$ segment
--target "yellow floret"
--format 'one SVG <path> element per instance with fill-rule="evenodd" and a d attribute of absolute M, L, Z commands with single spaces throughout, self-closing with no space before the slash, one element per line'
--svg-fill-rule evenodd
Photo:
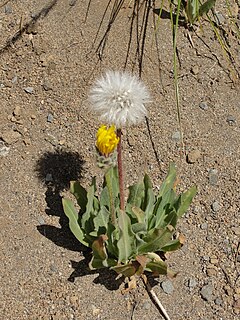
<path fill-rule="evenodd" d="M 110 128 L 108 128 L 104 125 L 102 125 L 98 130 L 96 137 L 97 139 L 96 144 L 97 148 L 101 154 L 107 156 L 112 153 L 115 149 L 119 141 L 119 139 L 116 135 L 115 130 L 115 126 L 112 125 Z"/>

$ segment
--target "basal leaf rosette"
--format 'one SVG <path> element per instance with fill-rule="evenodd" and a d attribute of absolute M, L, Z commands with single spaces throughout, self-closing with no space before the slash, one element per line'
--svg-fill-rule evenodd
<path fill-rule="evenodd" d="M 168 269 L 164 257 L 165 252 L 177 250 L 182 246 L 181 238 L 177 237 L 176 228 L 177 222 L 187 210 L 196 192 L 196 187 L 193 187 L 181 194 L 176 194 L 176 169 L 174 164 L 171 163 L 168 174 L 161 186 L 159 191 L 155 196 L 149 176 L 145 174 L 144 178 L 137 183 L 129 187 L 128 197 L 125 210 L 120 210 L 120 199 L 118 177 L 118 171 L 116 167 L 109 168 L 106 173 L 101 194 L 97 196 L 95 179 L 87 191 L 78 181 L 71 182 L 70 192 L 75 196 L 80 209 L 76 209 L 73 204 L 69 199 L 63 199 L 63 205 L 64 211 L 69 220 L 69 225 L 72 232 L 79 241 L 92 249 L 92 259 L 89 265 L 91 269 L 96 269 L 108 267 L 125 276 L 140 275 L 145 271 L 149 271 L 156 275 L 162 274 L 174 276 L 174 272 Z"/>

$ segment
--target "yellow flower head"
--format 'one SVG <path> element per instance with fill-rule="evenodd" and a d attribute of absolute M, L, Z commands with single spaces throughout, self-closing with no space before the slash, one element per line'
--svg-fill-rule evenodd
<path fill-rule="evenodd" d="M 113 152 L 117 145 L 119 141 L 119 139 L 116 135 L 115 130 L 115 126 L 110 126 L 112 127 L 108 128 L 104 125 L 102 125 L 98 130 L 96 137 L 97 137 L 96 146 L 99 152 L 103 155 L 107 156 Z"/>

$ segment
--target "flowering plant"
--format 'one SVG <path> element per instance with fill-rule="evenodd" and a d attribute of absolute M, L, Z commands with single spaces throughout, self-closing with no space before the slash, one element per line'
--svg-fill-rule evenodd
<path fill-rule="evenodd" d="M 91 92 L 91 100 L 93 104 L 93 108 L 110 127 L 104 125 L 99 128 L 96 141 L 97 159 L 100 167 L 104 168 L 105 172 L 103 186 L 99 196 L 96 192 L 96 183 L 94 177 L 88 191 L 77 181 L 71 181 L 70 191 L 75 197 L 81 210 L 77 210 L 71 200 L 63 198 L 63 206 L 65 213 L 69 219 L 69 225 L 72 232 L 79 241 L 92 249 L 92 258 L 89 265 L 91 269 L 108 267 L 125 276 L 140 275 L 145 271 L 150 271 L 157 275 L 162 274 L 174 276 L 174 272 L 168 269 L 163 257 L 165 252 L 176 250 L 182 246 L 182 238 L 177 236 L 176 229 L 177 222 L 183 215 L 188 208 L 196 192 L 196 187 L 192 187 L 187 191 L 179 195 L 176 194 L 176 169 L 174 164 L 170 164 L 168 175 L 163 182 L 157 195 L 155 196 L 150 178 L 147 174 L 137 183 L 129 187 L 127 199 L 125 203 L 121 147 L 122 132 L 121 127 L 137 123 L 145 117 L 147 113 L 144 104 L 149 101 L 149 94 L 144 85 L 136 78 L 124 73 L 108 72 L 105 77 L 97 81 Z"/>

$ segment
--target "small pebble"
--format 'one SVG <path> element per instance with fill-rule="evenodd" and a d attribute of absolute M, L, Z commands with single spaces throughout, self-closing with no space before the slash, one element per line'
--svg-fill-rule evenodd
<path fill-rule="evenodd" d="M 53 181 L 53 177 L 51 173 L 47 173 L 46 177 L 45 178 L 45 182 L 52 182 Z"/>
<path fill-rule="evenodd" d="M 12 12 L 13 11 L 11 6 L 7 4 L 8 5 L 5 5 L 4 9 L 4 13 L 7 14 L 11 14 Z"/>
<path fill-rule="evenodd" d="M 16 116 L 20 116 L 21 111 L 20 106 L 16 106 L 13 112 L 13 115 Z"/>
<path fill-rule="evenodd" d="M 201 152 L 198 150 L 193 150 L 189 152 L 187 156 L 187 162 L 191 164 L 195 163 L 201 156 Z"/>
<path fill-rule="evenodd" d="M 240 262 L 240 255 L 237 255 L 237 260 L 236 258 L 237 262 Z"/>
<path fill-rule="evenodd" d="M 208 108 L 208 106 L 206 102 L 201 102 L 199 105 L 199 107 L 203 110 L 207 110 Z"/>
<path fill-rule="evenodd" d="M 219 211 L 221 207 L 218 201 L 214 201 L 211 206 L 212 210 L 215 212 Z"/>
<path fill-rule="evenodd" d="M 33 87 L 25 87 L 24 90 L 26 93 L 32 94 L 34 91 Z"/>
<path fill-rule="evenodd" d="M 57 267 L 53 264 L 51 265 L 50 266 L 50 270 L 53 272 L 57 272 Z"/>
<path fill-rule="evenodd" d="M 173 294 L 171 293 L 175 290 L 174 289 L 172 282 L 169 280 L 165 280 L 161 282 L 161 286 L 164 292 L 168 294 Z"/>
<path fill-rule="evenodd" d="M 188 282 L 188 286 L 191 290 L 192 289 L 197 286 L 198 283 L 196 279 L 194 278 L 190 278 Z"/>
<path fill-rule="evenodd" d="M 142 306 L 144 310 L 145 309 L 146 310 L 150 310 L 151 308 L 151 304 L 148 302 L 144 302 Z"/>
<path fill-rule="evenodd" d="M 213 286 L 210 284 L 203 286 L 200 292 L 202 298 L 207 301 L 211 301 L 212 299 L 213 290 Z"/>
<path fill-rule="evenodd" d="M 218 297 L 218 299 L 217 297 L 214 301 L 216 305 L 223 306 L 223 300 L 222 299 Z"/>
<path fill-rule="evenodd" d="M 234 125 L 236 121 L 235 117 L 231 115 L 230 114 L 227 118 L 227 121 L 230 126 Z"/>
<path fill-rule="evenodd" d="M 40 225 L 44 225 L 45 224 L 45 220 L 41 217 L 40 218 L 39 216 L 38 221 Z"/>
<path fill-rule="evenodd" d="M 2 140 L 1 142 L 0 140 L 0 156 L 3 157 L 7 156 L 10 150 L 10 147 L 7 147 Z"/>
<path fill-rule="evenodd" d="M 53 116 L 50 112 L 47 117 L 47 122 L 53 123 L 52 122 L 53 120 Z"/>
<path fill-rule="evenodd" d="M 215 12 L 215 16 L 214 14 L 215 18 L 215 20 L 218 25 L 222 25 L 225 21 L 225 19 L 223 15 L 221 13 Z"/>
<path fill-rule="evenodd" d="M 217 169 L 210 169 L 208 175 L 209 173 L 209 181 L 210 185 L 214 186 L 216 185 L 218 181 L 218 177 L 217 173 L 218 173 Z"/>
<path fill-rule="evenodd" d="M 199 72 L 199 67 L 196 65 L 192 67 L 191 70 L 191 71 L 193 75 L 197 75 Z"/>
<path fill-rule="evenodd" d="M 179 142 L 181 138 L 181 133 L 178 131 L 177 131 L 173 133 L 172 136 L 172 140 L 176 141 L 174 142 Z"/>
<path fill-rule="evenodd" d="M 208 226 L 208 223 L 204 222 L 206 223 L 202 223 L 200 226 L 201 229 L 203 230 L 207 230 Z"/>
<path fill-rule="evenodd" d="M 69 3 L 70 6 L 74 6 L 75 5 L 77 0 L 70 0 Z"/>

